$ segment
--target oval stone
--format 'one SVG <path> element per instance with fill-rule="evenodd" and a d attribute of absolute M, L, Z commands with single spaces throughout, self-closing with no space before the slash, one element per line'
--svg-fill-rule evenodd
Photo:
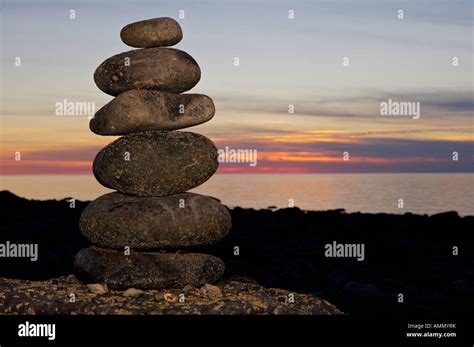
<path fill-rule="evenodd" d="M 200 79 L 200 68 L 194 59 L 188 54 L 180 50 L 169 48 L 148 48 L 129 51 L 113 56 L 102 63 L 96 70 L 94 74 L 94 79 L 97 86 L 105 93 L 115 96 L 125 91 L 132 89 L 148 89 L 166 91 L 176 93 L 180 93 L 188 90 L 195 86 Z"/>
<path fill-rule="evenodd" d="M 211 140 L 204 136 L 192 132 L 174 131 L 169 132 L 155 131 L 147 131 L 126 135 L 116 140 L 105 147 L 97 154 L 93 164 L 93 171 L 97 180 L 104 186 L 127 194 L 143 196 L 164 196 L 184 192 L 198 186 L 206 181 L 214 174 L 218 167 L 217 150 Z"/>
<path fill-rule="evenodd" d="M 133 252 L 126 256 L 123 251 L 109 250 L 95 247 L 80 250 L 74 259 L 74 266 L 78 277 L 87 283 L 106 283 L 109 288 L 118 289 L 136 288 L 143 289 L 181 288 L 187 285 L 200 286 L 206 283 L 212 283 L 218 280 L 224 272 L 225 266 L 221 259 L 211 255 L 195 253 L 157 253 L 145 252 L 141 253 Z"/>
<path fill-rule="evenodd" d="M 180 42 L 183 36 L 182 30 L 178 22 L 171 18 L 167 17 L 160 18 L 157 18 L 135 22 L 127 25 L 121 30 L 120 35 L 123 42 L 130 46 L 139 48 L 146 47 L 150 47 L 171 46 Z"/>
<path fill-rule="evenodd" d="M 95 133 L 101 135 L 120 135 L 149 130 L 174 130 L 194 126 L 209 121 L 215 115 L 215 109 L 213 101 L 207 96 L 199 94 L 176 94 L 151 90 L 129 90 L 119 95 L 99 110 L 90 121 L 90 129 Z"/>
<path fill-rule="evenodd" d="M 170 248 L 187 247 L 212 244 L 221 239 L 228 233 L 231 227 L 231 218 L 227 208 L 214 198 L 192 193 L 183 193 L 161 197 L 137 197 L 114 192 L 102 196 L 90 203 L 83 212 L 80 219 L 80 228 L 82 232 L 92 244 L 105 248 L 122 249 L 126 246 L 136 249 Z"/>

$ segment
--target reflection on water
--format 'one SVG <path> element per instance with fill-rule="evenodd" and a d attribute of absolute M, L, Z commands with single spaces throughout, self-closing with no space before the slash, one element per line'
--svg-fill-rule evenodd
<path fill-rule="evenodd" d="M 243 207 L 264 208 L 273 205 L 279 207 L 287 207 L 290 199 L 294 200 L 295 205 L 305 210 L 322 210 L 343 208 L 349 211 L 402 213 L 407 212 L 431 214 L 451 210 L 457 211 L 462 215 L 474 215 L 474 174 L 309 174 L 305 175 L 297 174 L 282 175 L 278 174 L 219 174 L 214 176 L 207 182 L 193 191 L 199 193 L 214 196 L 230 207 L 239 206 Z M 93 176 L 78 175 L 62 176 L 58 175 L 54 176 L 40 175 L 36 176 L 0 176 L 0 189 L 9 190 L 20 196 L 35 199 L 60 199 L 68 197 L 84 200 L 90 200 L 110 191 L 96 182 Z M 404 209 L 398 209 L 399 199 L 403 199 Z"/>

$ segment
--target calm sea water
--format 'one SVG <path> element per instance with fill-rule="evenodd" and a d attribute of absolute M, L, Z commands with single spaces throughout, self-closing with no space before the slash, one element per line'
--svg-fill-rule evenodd
<path fill-rule="evenodd" d="M 219 198 L 225 205 L 232 207 L 239 206 L 243 207 L 264 208 L 271 206 L 287 207 L 290 199 L 300 208 L 308 210 L 323 210 L 343 208 L 349 211 L 402 213 L 407 212 L 432 214 L 440 212 L 455 210 L 462 215 L 474 215 L 474 174 L 297 174 L 219 174 L 214 176 L 207 182 L 192 191 Z M 53 176 L 40 175 L 36 176 L 0 176 L 0 189 L 11 191 L 20 196 L 33 199 L 59 199 L 70 197 L 82 200 L 91 200 L 110 191 L 96 182 L 93 176 L 78 175 L 70 176 Z M 404 208 L 398 208 L 398 199 L 403 199 Z"/>

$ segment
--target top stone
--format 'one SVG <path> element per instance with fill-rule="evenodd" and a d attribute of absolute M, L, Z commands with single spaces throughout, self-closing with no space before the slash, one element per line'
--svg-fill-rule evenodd
<path fill-rule="evenodd" d="M 169 46 L 174 45 L 181 41 L 183 34 L 180 25 L 174 19 L 167 17 L 163 17 L 161 18 L 151 19 L 128 24 L 121 30 L 120 35 L 123 42 L 131 47 L 142 48 Z"/>

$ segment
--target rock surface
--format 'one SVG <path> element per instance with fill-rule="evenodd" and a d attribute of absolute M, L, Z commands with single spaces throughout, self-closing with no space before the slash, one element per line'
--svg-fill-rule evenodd
<path fill-rule="evenodd" d="M 96 157 L 93 164 L 93 171 L 97 180 L 103 185 L 127 194 L 142 196 L 161 196 L 174 194 L 189 190 L 200 185 L 206 181 L 216 172 L 218 165 L 217 156 L 217 150 L 212 141 L 204 136 L 189 132 L 175 131 L 169 132 L 149 131 L 138 133 L 130 134 L 120 138 L 103 148 Z"/>
<path fill-rule="evenodd" d="M 44 281 L 32 281 L 0 278 L 0 314 L 25 314 L 66 315 L 85 314 L 89 315 L 100 314 L 148 314 L 152 315 L 171 314 L 179 314 L 192 315 L 201 314 L 224 315 L 261 314 L 337 315 L 342 314 L 335 306 L 317 297 L 294 293 L 295 303 L 289 303 L 288 299 L 291 292 L 280 289 L 268 289 L 256 284 L 247 283 L 231 279 L 217 284 L 222 293 L 221 297 L 210 297 L 199 288 L 190 287 L 183 289 L 148 290 L 137 296 L 124 296 L 124 292 L 111 289 L 108 293 L 99 295 L 89 292 L 86 286 L 79 281 L 75 276 L 71 275 Z M 167 294 L 177 298 L 181 293 L 185 293 L 185 302 L 173 301 L 168 301 L 163 298 Z M 76 302 L 70 302 L 70 293 L 75 294 Z"/>
<path fill-rule="evenodd" d="M 167 17 L 161 17 L 163 18 L 158 18 L 140 21 L 126 25 L 121 31 L 120 34 L 122 41 L 126 44 L 130 46 L 139 48 L 144 47 L 150 47 L 171 46 L 176 44 L 181 41 L 183 34 L 180 25 L 174 19 Z"/>
<path fill-rule="evenodd" d="M 120 94 L 110 102 L 100 109 L 90 121 L 90 129 L 95 133 L 99 135 L 121 135 L 148 130 L 174 130 L 194 126 L 209 121 L 214 116 L 215 110 L 214 104 L 210 98 L 204 95 L 196 94 L 175 94 L 151 90 L 130 90 Z"/>
<path fill-rule="evenodd" d="M 162 197 L 137 197 L 114 192 L 102 196 L 90 203 L 84 211 L 80 220 L 80 230 L 92 244 L 106 248 L 122 249 L 126 246 L 136 249 L 167 248 L 176 248 L 211 244 L 223 238 L 231 228 L 231 218 L 227 208 L 215 199 L 210 197 L 192 193 L 183 193 Z"/>
<path fill-rule="evenodd" d="M 133 252 L 126 256 L 123 251 L 116 251 L 94 247 L 80 250 L 74 259 L 74 265 L 79 278 L 83 279 L 85 282 L 104 283 L 110 288 L 117 289 L 126 289 L 131 287 L 139 289 L 178 288 L 188 284 L 198 286 L 208 283 L 212 283 L 218 280 L 224 272 L 225 267 L 223 262 L 218 258 L 211 255 L 194 253 L 167 253 Z"/>
<path fill-rule="evenodd" d="M 194 59 L 187 53 L 176 49 L 168 48 L 149 48 L 129 51 L 115 55 L 101 63 L 94 73 L 94 79 L 97 86 L 105 93 L 115 96 L 125 91 L 133 89 L 148 89 L 166 91 L 176 93 L 181 93 L 190 89 L 196 85 L 200 79 L 200 68 Z"/>

